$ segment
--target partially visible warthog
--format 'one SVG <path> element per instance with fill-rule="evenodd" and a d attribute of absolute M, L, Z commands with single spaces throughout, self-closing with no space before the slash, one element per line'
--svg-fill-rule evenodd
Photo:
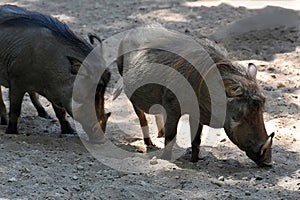
<path fill-rule="evenodd" d="M 51 119 L 50 115 L 48 114 L 41 104 L 39 100 L 39 96 L 35 93 L 34 92 L 30 92 L 29 95 L 30 98 L 32 103 L 36 109 L 38 113 L 38 117 L 39 116 L 46 119 Z M 1 85 L 0 87 L 0 112 L 1 120 L 0 124 L 3 125 L 7 125 L 8 123 L 6 107 L 3 99 Z"/>
<path fill-rule="evenodd" d="M 264 125 L 263 116 L 263 106 L 265 102 L 265 97 L 262 93 L 256 81 L 257 67 L 253 64 L 249 64 L 248 69 L 242 67 L 228 59 L 226 52 L 213 42 L 205 39 L 195 41 L 190 38 L 185 41 L 179 36 L 161 28 L 153 28 L 152 32 L 134 30 L 127 34 L 120 43 L 119 52 L 119 56 L 117 61 L 119 72 L 123 76 L 125 93 L 130 99 L 133 105 L 135 111 L 139 118 L 141 126 L 147 126 L 147 121 L 144 112 L 148 113 L 154 104 L 161 104 L 165 110 L 151 110 L 151 114 L 164 114 L 165 121 L 165 148 L 163 156 L 168 159 L 171 158 L 171 153 L 177 130 L 177 124 L 182 114 L 189 114 L 192 143 L 192 151 L 191 162 L 198 162 L 199 147 L 201 140 L 200 138 L 203 125 L 209 125 L 215 128 L 224 128 L 226 133 L 232 142 L 238 146 L 241 150 L 245 151 L 248 156 L 260 166 L 271 165 L 271 146 L 274 133 L 268 136 Z M 209 78 L 199 72 L 207 67 L 208 70 L 211 66 L 215 66 L 216 71 L 220 74 L 220 82 L 222 89 L 217 96 L 224 92 L 224 106 L 219 108 L 224 110 L 224 116 L 223 123 L 219 123 L 211 124 L 211 119 L 222 121 L 219 117 L 212 113 L 212 94 L 207 83 Z M 173 77 L 179 73 L 187 80 L 198 100 L 196 106 L 187 111 L 182 108 L 191 106 L 190 96 L 186 96 L 188 91 L 188 87 L 183 87 L 179 79 Z M 147 127 L 143 127 L 144 140 L 147 145 L 152 144 Z M 182 103 L 178 97 L 170 88 L 177 88 L 184 98 Z M 193 65 L 186 58 L 202 60 L 197 67 Z M 194 50 L 195 43 L 201 46 L 206 53 L 201 52 L 197 54 L 196 47 Z M 205 63 L 205 56 L 210 57 L 212 62 Z M 193 111 L 199 109 L 200 113 L 199 119 Z M 185 57 L 175 54 L 179 49 Z M 168 68 L 173 70 L 169 73 L 165 72 Z M 159 83 L 151 82 L 151 78 Z M 160 81 L 168 86 L 161 85 Z M 144 81 L 148 83 L 140 85 Z M 192 40 L 191 45 L 187 43 Z M 168 66 L 166 69 L 161 66 Z M 163 70 L 158 72 L 158 68 Z"/>
<path fill-rule="evenodd" d="M 74 34 L 67 25 L 52 17 L 29 11 L 16 6 L 7 5 L 0 7 L 0 84 L 9 88 L 9 93 L 10 107 L 8 128 L 5 133 L 12 133 L 17 134 L 17 122 L 20 115 L 22 99 L 26 92 L 36 92 L 47 98 L 53 104 L 54 108 L 60 109 L 61 114 L 68 113 L 73 116 L 71 105 L 72 99 L 73 86 L 76 76 L 83 61 L 93 49 L 91 45 L 83 39 Z M 104 92 L 110 77 L 110 72 L 106 69 L 99 82 L 97 90 L 100 92 L 98 99 L 101 101 L 99 111 L 102 131 L 104 131 L 108 115 L 104 113 Z M 84 118 L 79 122 L 83 125 L 83 129 L 89 134 L 90 139 L 94 140 L 103 141 L 103 135 L 98 135 L 99 131 L 96 124 L 92 124 L 92 122 L 86 122 Z M 86 112 L 91 107 L 83 104 L 76 110 L 83 115 L 87 113 L 91 114 L 90 110 Z M 103 58 L 98 58 L 99 66 L 103 69 L 105 63 Z"/>
<path fill-rule="evenodd" d="M 65 109 L 61 108 L 54 104 L 53 103 L 53 108 L 56 115 L 60 123 L 61 127 L 61 134 L 75 134 L 76 132 L 71 126 L 67 119 L 66 118 L 66 113 Z M 38 113 L 38 117 L 39 116 L 46 119 L 51 119 L 50 115 L 48 114 L 41 104 L 39 100 L 39 95 L 34 92 L 30 92 L 28 93 L 32 103 L 36 109 Z M 0 87 L 0 111 L 1 121 L 1 125 L 6 125 L 8 124 L 7 113 L 5 105 L 3 100 L 2 91 Z"/>

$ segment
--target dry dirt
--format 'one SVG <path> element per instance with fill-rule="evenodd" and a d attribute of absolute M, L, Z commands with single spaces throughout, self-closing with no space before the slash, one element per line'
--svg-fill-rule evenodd
<path fill-rule="evenodd" d="M 258 80 L 267 98 L 264 115 L 268 132 L 276 131 L 273 147 L 273 167 L 269 169 L 259 168 L 240 150 L 230 142 L 222 130 L 214 130 L 206 128 L 200 152 L 202 160 L 195 164 L 188 162 L 189 151 L 178 160 L 171 162 L 158 159 L 156 164 L 150 165 L 151 153 L 137 153 L 143 150 L 141 129 L 128 101 L 123 94 L 113 103 L 111 96 L 118 75 L 114 73 L 114 79 L 110 84 L 107 96 L 107 109 L 113 111 L 107 130 L 107 135 L 118 148 L 130 153 L 132 157 L 119 154 L 120 160 L 103 159 L 102 155 L 111 155 L 106 151 L 98 152 L 100 156 L 96 159 L 85 147 L 78 136 L 61 136 L 58 120 L 47 120 L 36 116 L 36 112 L 27 96 L 24 98 L 22 114 L 19 124 L 20 135 L 4 135 L 5 126 L 0 126 L 0 199 L 146 199 L 300 199 L 300 57 L 299 20 L 300 6 L 293 2 L 292 10 L 284 11 L 284 19 L 268 18 L 279 23 L 274 25 L 264 14 L 272 10 L 282 12 L 281 8 L 275 7 L 264 10 L 260 1 L 253 1 L 258 8 L 249 8 L 217 3 L 213 6 L 208 6 L 211 2 L 201 7 L 202 1 L 181 1 L 177 0 L 163 1 L 158 0 L 138 1 L 134 0 L 116 1 L 88 1 L 66 0 L 62 1 L 30 0 L 1 0 L 0 4 L 14 4 L 57 17 L 68 24 L 75 32 L 85 37 L 90 32 L 96 33 L 104 40 L 115 34 L 143 24 L 158 22 L 168 28 L 196 37 L 208 36 L 218 39 L 228 50 L 231 56 L 246 63 L 250 60 L 259 66 Z M 155 138 L 156 129 L 153 122 L 153 117 L 149 117 L 152 135 L 157 146 L 162 146 L 164 140 Z M 180 126 L 180 134 L 184 135 L 188 129 L 185 116 Z M 55 119 L 51 105 L 43 98 L 42 103 Z M 113 52 L 106 52 L 106 58 L 113 58 Z M 261 27 L 252 24 L 263 23 Z M 5 98 L 8 106 L 6 89 Z M 113 66 L 113 72 L 117 72 Z"/>

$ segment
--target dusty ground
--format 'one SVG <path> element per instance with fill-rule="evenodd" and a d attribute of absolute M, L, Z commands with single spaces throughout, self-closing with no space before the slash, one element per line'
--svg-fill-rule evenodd
<path fill-rule="evenodd" d="M 4 135 L 5 126 L 1 126 L 0 135 L 0 199 L 145 199 L 299 199 L 300 195 L 300 61 L 300 43 L 296 20 L 289 20 L 288 27 L 270 25 L 266 28 L 253 29 L 250 21 L 261 22 L 266 16 L 256 15 L 262 12 L 262 4 L 256 1 L 257 8 L 236 7 L 216 2 L 216 6 L 202 6 L 200 1 L 128 1 L 85 1 L 67 0 L 63 1 L 1 0 L 0 4 L 10 3 L 55 16 L 64 21 L 77 33 L 84 36 L 89 32 L 95 32 L 105 40 L 114 34 L 145 23 L 158 22 L 171 29 L 197 37 L 214 36 L 227 48 L 231 56 L 241 60 L 250 60 L 259 66 L 258 79 L 267 97 L 265 109 L 265 119 L 268 132 L 276 131 L 273 149 L 274 166 L 270 169 L 258 168 L 246 155 L 230 142 L 222 130 L 212 130 L 206 129 L 203 143 L 201 147 L 201 159 L 196 165 L 186 161 L 189 155 L 185 155 L 175 162 L 159 160 L 157 165 L 151 165 L 148 158 L 144 163 L 139 162 L 144 158 L 142 153 L 134 153 L 142 149 L 141 132 L 131 106 L 122 94 L 114 103 L 110 96 L 114 82 L 112 82 L 108 94 L 107 110 L 112 110 L 113 114 L 108 125 L 107 134 L 120 148 L 139 158 L 124 159 L 120 162 L 102 159 L 101 154 L 98 161 L 85 147 L 78 136 L 61 136 L 58 121 L 38 118 L 34 109 L 27 97 L 24 99 L 22 117 L 19 124 L 20 135 Z M 294 0 L 292 8 L 285 17 L 299 16 L 300 8 Z M 180 127 L 181 134 L 187 131 L 185 116 Z M 51 105 L 44 99 L 43 104 L 53 116 Z M 156 132 L 152 118 L 149 118 L 153 138 Z M 154 139 L 157 145 L 161 147 L 163 140 Z M 234 22 L 248 18 L 241 24 Z M 114 75 L 115 81 L 119 77 Z"/>

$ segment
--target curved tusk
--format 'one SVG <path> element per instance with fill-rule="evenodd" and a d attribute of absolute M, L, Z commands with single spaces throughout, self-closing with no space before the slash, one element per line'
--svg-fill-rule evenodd
<path fill-rule="evenodd" d="M 262 156 L 265 150 L 269 148 L 271 146 L 272 142 L 272 138 L 273 138 L 275 133 L 273 131 L 273 133 L 269 135 L 267 140 L 263 146 L 262 145 L 260 155 Z"/>

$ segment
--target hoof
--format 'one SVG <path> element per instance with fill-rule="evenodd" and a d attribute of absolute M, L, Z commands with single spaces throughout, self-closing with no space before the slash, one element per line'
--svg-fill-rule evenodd
<path fill-rule="evenodd" d="M 193 155 L 190 160 L 190 162 L 196 163 L 197 162 L 200 160 L 198 156 L 194 157 Z"/>
<path fill-rule="evenodd" d="M 63 130 L 62 128 L 61 133 L 63 135 L 69 134 L 72 135 L 77 135 L 77 132 L 72 128 L 66 130 L 65 129 Z"/>
<path fill-rule="evenodd" d="M 1 123 L 0 124 L 3 125 L 8 125 L 8 123 L 7 119 L 2 117 L 1 119 Z"/>
<path fill-rule="evenodd" d="M 12 130 L 8 129 L 4 132 L 7 134 L 13 134 L 18 135 L 19 134 L 17 130 Z"/>

